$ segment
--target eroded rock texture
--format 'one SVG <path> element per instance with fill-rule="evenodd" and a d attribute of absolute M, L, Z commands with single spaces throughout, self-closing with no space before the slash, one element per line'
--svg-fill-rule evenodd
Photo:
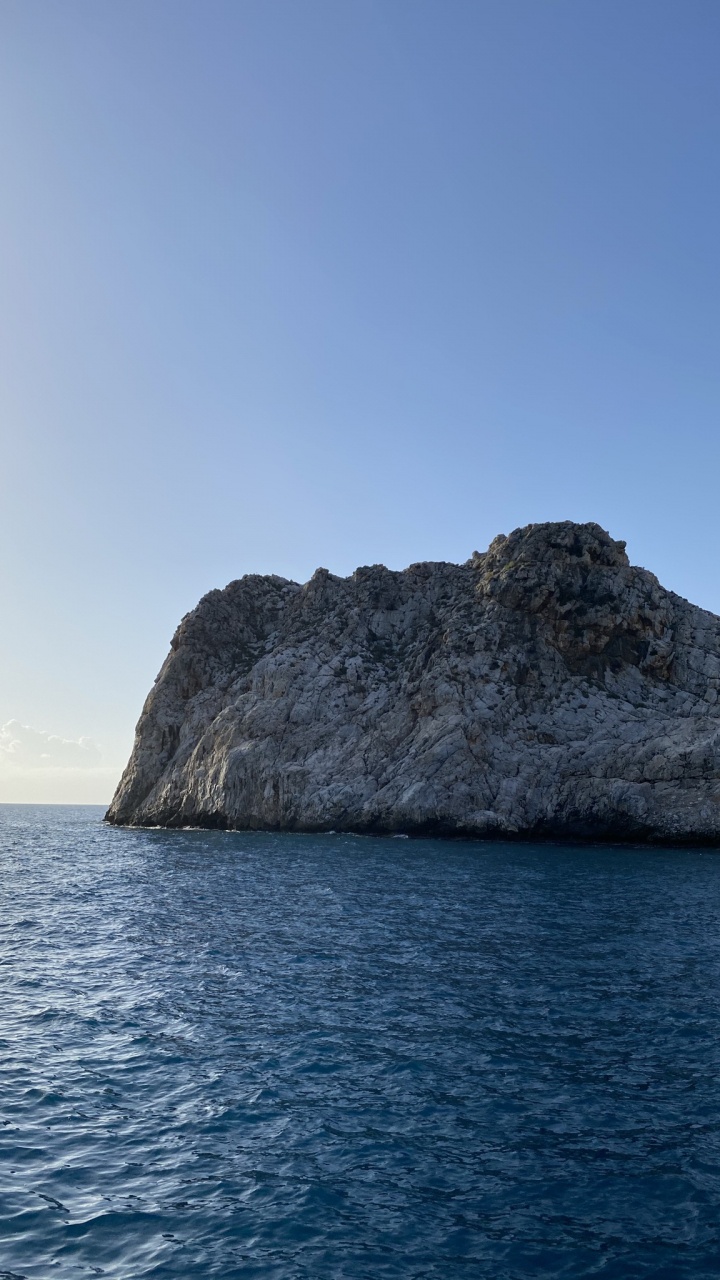
<path fill-rule="evenodd" d="M 400 573 L 372 565 L 343 580 L 320 568 L 304 586 L 276 577 L 249 576 L 210 593 L 183 620 L 140 718 L 133 752 L 106 818 L 116 824 L 315 830 L 616 838 L 720 843 L 720 619 L 663 589 L 652 573 L 630 566 L 624 548 L 597 525 L 566 522 L 528 526 L 498 539 L 463 565 L 421 562 Z"/>

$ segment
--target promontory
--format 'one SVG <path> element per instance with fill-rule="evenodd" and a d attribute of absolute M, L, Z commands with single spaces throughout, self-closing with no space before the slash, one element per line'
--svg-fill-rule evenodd
<path fill-rule="evenodd" d="M 530 525 L 498 538 L 463 564 L 418 563 L 399 573 L 375 564 L 342 579 L 320 568 L 304 586 L 277 576 L 247 576 L 207 595 L 182 621 L 138 723 L 134 748 L 106 818 L 117 825 L 591 839 L 720 844 L 720 619 L 663 588 L 651 572 L 630 565 L 624 547 L 596 524 L 561 522 Z"/>

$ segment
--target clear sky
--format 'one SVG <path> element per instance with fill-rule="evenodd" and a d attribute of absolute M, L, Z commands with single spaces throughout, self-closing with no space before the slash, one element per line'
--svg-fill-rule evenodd
<path fill-rule="evenodd" d="M 2 562 L 0 656 L 0 800 L 108 801 L 131 746 L 134 724 L 178 620 L 207 591 L 247 572 L 274 572 L 305 581 L 319 564 L 339 574 L 380 560 L 397 569 L 420 559 L 464 560 L 498 533 L 535 520 L 595 520 L 628 543 L 628 553 L 676 591 L 720 613 L 718 466 L 720 459 L 720 4 L 713 0 L 72 0 L 0 0 L 0 373 Z"/>

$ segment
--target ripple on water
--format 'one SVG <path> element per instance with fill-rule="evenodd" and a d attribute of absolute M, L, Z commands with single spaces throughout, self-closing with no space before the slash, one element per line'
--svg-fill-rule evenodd
<path fill-rule="evenodd" d="M 99 1274 L 116 1280 L 259 1277 L 265 1280 L 582 1277 L 702 1280 L 720 1274 L 720 1091 L 720 857 L 704 853 L 353 838 L 104 829 L 100 810 L 0 806 L 3 885 L 0 913 L 0 1189 L 3 1207 L 0 1280 L 67 1280 Z"/>

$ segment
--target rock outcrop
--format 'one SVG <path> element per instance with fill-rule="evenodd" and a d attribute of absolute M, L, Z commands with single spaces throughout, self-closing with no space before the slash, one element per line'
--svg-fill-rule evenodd
<path fill-rule="evenodd" d="M 248 576 L 208 595 L 182 621 L 140 718 L 133 753 L 107 815 L 109 823 L 307 831 L 330 830 L 720 843 L 720 619 L 662 588 L 652 572 L 630 566 L 624 548 L 597 525 L 566 522 L 528 526 L 498 539 L 463 565 L 419 562 L 400 573 L 372 565 L 343 580 L 320 568 L 305 586 L 274 576 Z"/>

